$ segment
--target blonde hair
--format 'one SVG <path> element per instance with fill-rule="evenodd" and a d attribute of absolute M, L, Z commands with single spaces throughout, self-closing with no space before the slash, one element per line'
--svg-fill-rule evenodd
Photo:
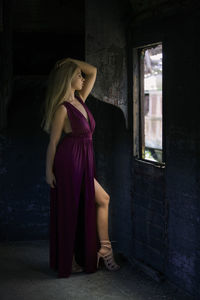
<path fill-rule="evenodd" d="M 58 107 L 63 101 L 65 94 L 67 99 L 68 98 L 70 94 L 71 88 L 71 83 L 78 65 L 70 60 L 66 61 L 66 59 L 62 59 L 58 61 L 57 61 L 54 67 L 51 71 L 49 75 L 48 80 L 46 92 L 45 99 L 43 106 L 44 112 L 44 116 L 42 120 L 41 126 L 45 132 L 49 134 L 51 129 L 51 125 L 54 115 L 55 112 Z"/>

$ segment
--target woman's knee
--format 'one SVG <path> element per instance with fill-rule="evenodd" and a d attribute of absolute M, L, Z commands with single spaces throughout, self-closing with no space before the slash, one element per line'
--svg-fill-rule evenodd
<path fill-rule="evenodd" d="M 97 204 L 101 206 L 107 206 L 109 204 L 110 200 L 110 196 L 102 187 L 95 178 L 94 182 L 95 188 L 95 199 Z"/>
<path fill-rule="evenodd" d="M 105 200 L 108 205 L 110 201 L 110 196 L 107 192 L 106 194 L 106 200 Z"/>
<path fill-rule="evenodd" d="M 101 199 L 99 204 L 101 205 L 99 206 L 107 207 L 108 206 L 110 201 L 110 197 L 109 194 L 105 193 Z"/>

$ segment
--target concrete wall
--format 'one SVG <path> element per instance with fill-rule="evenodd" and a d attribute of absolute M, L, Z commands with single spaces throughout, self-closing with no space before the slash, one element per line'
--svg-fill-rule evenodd
<path fill-rule="evenodd" d="M 96 127 L 94 135 L 94 142 L 98 177 L 98 181 L 109 194 L 110 198 L 109 228 L 110 238 L 113 243 L 113 248 L 126 254 L 131 256 L 131 239 L 132 235 L 131 210 L 131 137 L 128 133 L 128 126 L 127 85 L 126 33 L 123 21 L 129 7 L 127 2 L 113 1 L 102 1 L 98 3 L 93 1 L 86 1 L 86 29 L 85 46 L 86 60 L 94 65 L 98 67 L 97 80 L 88 100 L 88 105 L 93 112 L 96 122 Z"/>
<path fill-rule="evenodd" d="M 28 0 L 30 1 L 22 0 L 20 1 L 12 0 L 15 1 L 14 5 L 15 13 L 13 17 L 13 22 L 14 30 L 21 32 L 47 32 L 75 34 L 80 34 L 80 30 L 84 35 L 84 1 L 78 0 L 79 1 L 58 0 L 45 0 Z"/>
<path fill-rule="evenodd" d="M 165 88 L 166 92 L 166 163 L 166 199 L 169 204 L 168 235 L 168 258 L 166 268 L 166 272 L 170 279 L 194 294 L 200 296 L 199 282 L 200 280 L 200 257 L 199 253 L 200 241 L 199 235 L 200 231 L 200 215 L 199 192 L 199 141 L 198 92 L 198 84 L 199 64 L 195 62 L 198 61 L 199 41 L 199 16 L 193 15 L 173 21 L 174 27 L 171 21 L 170 31 L 167 36 L 166 41 L 166 71 L 167 77 L 171 79 L 166 82 Z"/>
<path fill-rule="evenodd" d="M 96 121 L 96 129 L 94 135 L 95 155 L 98 181 L 110 195 L 109 231 L 114 250 L 123 253 L 132 264 L 136 263 L 147 270 L 158 279 L 163 276 L 193 295 L 200 296 L 199 286 L 200 274 L 200 249 L 199 164 L 199 129 L 198 106 L 199 42 L 199 12 L 187 1 L 175 3 L 163 1 L 150 2 L 146 1 L 100 1 L 85 0 L 85 36 L 79 35 L 67 36 L 56 27 L 54 33 L 40 33 L 35 21 L 22 31 L 19 23 L 16 31 L 13 36 L 14 58 L 13 96 L 9 105 L 8 116 L 8 126 L 1 131 L 0 140 L 1 159 L 0 164 L 0 217 L 1 221 L 0 240 L 48 239 L 49 204 L 48 199 L 48 188 L 44 179 L 44 167 L 47 142 L 47 137 L 39 128 L 41 118 L 39 109 L 43 100 L 47 75 L 54 61 L 64 56 L 82 59 L 85 51 L 85 60 L 98 68 L 97 79 L 91 93 L 86 102 Z M 165 168 L 161 169 L 133 158 L 133 125 L 132 68 L 133 63 L 131 53 L 134 46 L 158 41 L 163 40 L 164 57 L 163 62 L 164 142 Z M 24 38 L 28 38 L 41 47 L 35 53 L 31 43 L 26 44 L 26 50 L 22 49 Z M 77 45 L 78 40 L 78 47 L 69 49 L 69 43 L 61 44 L 64 37 L 72 45 Z M 53 50 L 46 46 L 51 44 L 53 38 Z M 29 56 L 25 54 L 30 53 L 31 63 L 27 63 Z M 1 85 L 7 78 L 3 77 Z"/>
<path fill-rule="evenodd" d="M 5 120 L 1 118 L 2 126 L 0 134 L 0 241 L 15 240 L 49 239 L 49 188 L 45 181 L 45 163 L 46 151 L 49 136 L 40 128 L 42 117 L 42 105 L 44 101 L 47 80 L 49 72 L 57 60 L 64 57 L 71 57 L 84 59 L 84 18 L 79 18 L 76 23 L 76 32 L 68 33 L 73 26 L 74 14 L 79 17 L 75 8 L 70 15 L 72 19 L 69 28 L 60 32 L 60 28 L 46 11 L 45 19 L 52 24 L 46 33 L 43 27 L 45 21 L 41 12 L 37 14 L 39 2 L 30 2 L 22 7 L 23 2 L 11 1 L 5 1 L 4 10 L 4 31 L 0 33 L 0 62 L 1 66 L 0 87 L 0 110 Z M 30 13 L 34 3 L 35 10 L 32 19 L 25 19 L 26 13 Z M 68 11 L 65 3 L 59 6 Z M 10 22 L 14 14 L 16 22 Z"/>
<path fill-rule="evenodd" d="M 196 297 L 200 295 L 198 283 L 200 279 L 199 240 L 199 220 L 200 216 L 199 201 L 199 128 L 197 102 L 198 104 L 198 74 L 199 70 L 198 57 L 199 43 L 198 20 L 199 16 L 193 2 L 175 3 L 160 1 L 152 3 L 145 1 L 131 1 L 132 9 L 118 1 L 101 2 L 86 0 L 86 59 L 98 68 L 97 80 L 88 101 L 95 113 L 97 123 L 95 145 L 99 181 L 110 194 L 111 198 L 110 207 L 110 236 L 116 251 L 122 252 L 132 263 L 136 263 L 149 272 L 158 280 L 166 278 Z M 162 40 L 164 49 L 163 66 L 163 111 L 165 168 L 157 168 L 152 164 L 148 164 L 134 158 L 132 154 L 132 123 L 134 115 L 132 101 L 132 67 L 133 61 L 131 55 L 132 47 L 144 45 Z"/>

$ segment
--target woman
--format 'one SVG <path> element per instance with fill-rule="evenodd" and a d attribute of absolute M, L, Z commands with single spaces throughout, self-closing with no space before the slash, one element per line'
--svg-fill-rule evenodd
<path fill-rule="evenodd" d="M 110 197 L 97 181 L 92 136 L 95 126 L 95 121 L 90 111 L 85 103 L 87 97 L 91 91 L 96 80 L 97 68 L 85 62 L 76 59 L 67 58 L 58 61 L 50 73 L 48 83 L 45 102 L 44 129 L 50 136 L 46 159 L 46 181 L 50 186 L 50 267 L 55 270 L 58 270 L 58 277 L 69 277 L 71 273 L 79 272 L 83 270 L 88 273 L 95 272 L 98 267 L 100 258 L 102 258 L 108 270 L 115 271 L 121 267 L 115 263 L 111 244 L 108 234 L 108 209 Z M 85 73 L 85 78 L 82 77 L 81 71 Z M 64 137 L 60 138 L 63 132 Z M 99 237 L 97 237 L 97 229 Z"/>

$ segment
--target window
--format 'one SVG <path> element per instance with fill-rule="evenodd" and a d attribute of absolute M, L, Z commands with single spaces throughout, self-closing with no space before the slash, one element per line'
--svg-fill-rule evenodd
<path fill-rule="evenodd" d="M 135 48 L 134 47 L 133 56 L 133 106 L 134 114 L 133 118 L 134 138 L 134 155 L 140 159 L 151 161 L 158 163 L 163 163 L 163 120 L 162 81 L 162 43 L 158 43 L 156 44 Z"/>
<path fill-rule="evenodd" d="M 0 32 L 4 31 L 3 30 L 3 1 L 0 1 Z"/>

